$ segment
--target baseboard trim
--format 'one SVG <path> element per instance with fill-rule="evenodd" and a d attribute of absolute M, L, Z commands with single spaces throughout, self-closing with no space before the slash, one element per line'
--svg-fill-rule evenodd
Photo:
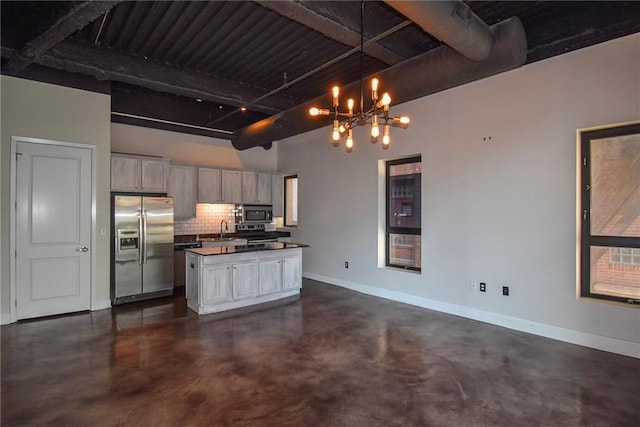
<path fill-rule="evenodd" d="M 0 316 L 0 325 L 6 325 L 11 323 L 11 314 L 9 313 L 1 313 Z"/>
<path fill-rule="evenodd" d="M 618 339 L 559 327 L 468 307 L 425 298 L 403 293 L 333 278 L 308 272 L 303 272 L 303 277 L 314 280 L 342 287 L 366 294 L 432 310 L 454 315 L 548 338 L 631 357 L 640 358 L 640 343 L 636 343 Z"/>
<path fill-rule="evenodd" d="M 110 299 L 102 299 L 104 300 L 100 300 L 94 301 L 91 307 L 91 311 L 95 311 L 107 309 L 111 308 L 112 304 Z"/>

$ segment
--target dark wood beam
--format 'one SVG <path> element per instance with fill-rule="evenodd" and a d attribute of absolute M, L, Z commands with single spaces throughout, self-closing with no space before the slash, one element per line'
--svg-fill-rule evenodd
<path fill-rule="evenodd" d="M 267 93 L 267 90 L 258 89 L 241 83 L 197 73 L 189 72 L 147 59 L 127 55 L 107 49 L 98 48 L 74 41 L 66 41 L 57 45 L 38 57 L 35 62 L 48 67 L 65 71 L 90 75 L 99 80 L 117 81 L 157 91 L 239 107 L 246 106 L 251 110 L 268 114 L 274 114 L 298 104 L 299 100 L 276 95 L 255 104 L 250 103 Z M 3 47 L 2 57 L 12 57 L 15 52 Z"/>
<path fill-rule="evenodd" d="M 34 39 L 26 43 L 22 50 L 9 61 L 3 68 L 3 73 L 14 74 L 24 69 L 33 62 L 40 56 L 75 32 L 83 28 L 105 13 L 123 0 L 116 1 L 86 1 L 76 5 L 69 10 L 65 15 L 58 20 L 48 29 Z"/>
<path fill-rule="evenodd" d="M 321 33 L 325 36 L 348 46 L 355 47 L 360 45 L 360 33 L 342 25 L 310 9 L 299 3 L 291 1 L 267 1 L 257 0 L 256 3 L 285 17 Z M 364 48 L 364 52 L 370 56 L 380 60 L 389 65 L 395 65 L 407 59 L 376 43 L 374 43 Z"/>

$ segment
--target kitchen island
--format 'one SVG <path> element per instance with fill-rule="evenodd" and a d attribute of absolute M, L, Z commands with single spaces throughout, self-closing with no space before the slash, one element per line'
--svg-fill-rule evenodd
<path fill-rule="evenodd" d="M 302 278 L 302 248 L 308 245 L 279 242 L 271 242 L 258 244 L 186 249 L 186 295 L 188 308 L 199 314 L 214 313 L 268 302 L 299 295 Z"/>

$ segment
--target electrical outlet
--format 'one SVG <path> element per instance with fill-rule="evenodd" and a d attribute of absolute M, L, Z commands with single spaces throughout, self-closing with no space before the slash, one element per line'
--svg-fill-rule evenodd
<path fill-rule="evenodd" d="M 472 291 L 477 291 L 478 289 L 478 283 L 474 281 L 471 281 L 470 283 L 470 287 Z"/>
<path fill-rule="evenodd" d="M 349 263 L 350 262 L 346 261 L 344 263 L 345 268 L 348 269 L 349 267 Z"/>
<path fill-rule="evenodd" d="M 486 292 L 486 283 L 482 282 L 480 282 L 479 286 L 480 292 Z"/>
<path fill-rule="evenodd" d="M 502 295 L 507 296 L 509 296 L 509 287 L 507 286 L 503 286 L 502 289 Z"/>

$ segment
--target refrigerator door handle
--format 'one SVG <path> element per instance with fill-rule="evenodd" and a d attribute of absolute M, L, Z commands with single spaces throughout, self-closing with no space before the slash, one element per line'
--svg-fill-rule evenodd
<path fill-rule="evenodd" d="M 142 262 L 143 264 L 147 264 L 147 214 L 148 214 L 147 210 L 143 210 L 142 212 L 143 240 L 142 247 L 143 245 L 143 257 Z"/>
<path fill-rule="evenodd" d="M 143 213 L 142 211 L 138 211 L 138 221 L 139 235 L 140 237 L 138 245 L 138 264 L 141 265 L 143 264 L 143 255 L 144 257 L 143 247 L 145 244 L 144 226 L 143 221 Z"/>

